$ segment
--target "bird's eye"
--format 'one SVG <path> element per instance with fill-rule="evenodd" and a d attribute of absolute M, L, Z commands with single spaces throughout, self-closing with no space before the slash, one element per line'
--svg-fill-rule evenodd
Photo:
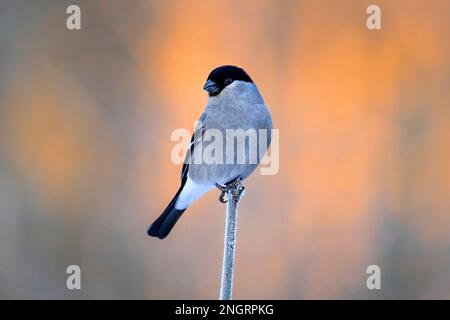
<path fill-rule="evenodd" d="M 228 79 L 225 79 L 224 83 L 226 84 L 224 85 L 228 85 L 232 83 L 234 81 L 230 78 L 226 78 Z"/>

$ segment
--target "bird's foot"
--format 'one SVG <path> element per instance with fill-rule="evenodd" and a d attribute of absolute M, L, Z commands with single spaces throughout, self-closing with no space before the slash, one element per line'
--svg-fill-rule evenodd
<path fill-rule="evenodd" d="M 227 184 L 223 185 L 216 183 L 216 187 L 221 191 L 221 193 L 219 197 L 219 201 L 222 203 L 227 203 L 228 199 L 226 197 L 227 193 L 231 190 L 233 194 L 238 193 L 239 195 L 243 192 L 245 188 L 241 183 L 241 178 L 239 177 L 232 181 Z"/>
<path fill-rule="evenodd" d="M 216 182 L 216 186 L 221 192 L 221 193 L 219 197 L 219 201 L 222 203 L 226 203 L 228 200 L 226 198 L 226 194 L 228 190 L 227 186 L 225 185 L 221 185 L 217 183 Z"/>

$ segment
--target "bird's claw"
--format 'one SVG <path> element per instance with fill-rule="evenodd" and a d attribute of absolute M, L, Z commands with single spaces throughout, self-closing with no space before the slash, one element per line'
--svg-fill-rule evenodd
<path fill-rule="evenodd" d="M 221 192 L 221 193 L 219 197 L 219 201 L 222 203 L 226 203 L 228 200 L 226 198 L 226 194 L 230 187 L 226 185 L 221 185 L 217 183 L 216 182 L 216 186 Z"/>
<path fill-rule="evenodd" d="M 217 183 L 215 184 L 217 188 L 221 191 L 221 193 L 219 197 L 219 201 L 222 203 L 227 203 L 228 201 L 228 199 L 226 197 L 227 194 L 229 190 L 234 189 L 238 189 L 242 188 L 242 190 L 245 189 L 242 185 L 241 183 L 241 179 L 239 176 L 238 178 L 225 185 L 222 185 Z"/>
<path fill-rule="evenodd" d="M 220 202 L 225 204 L 226 202 L 227 204 L 228 199 L 226 199 L 226 191 L 222 191 L 219 197 L 219 200 Z"/>

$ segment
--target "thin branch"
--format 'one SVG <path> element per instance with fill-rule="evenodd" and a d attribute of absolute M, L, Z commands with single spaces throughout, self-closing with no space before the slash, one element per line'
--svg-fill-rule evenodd
<path fill-rule="evenodd" d="M 240 182 L 240 180 L 237 180 L 231 184 L 226 192 L 228 201 L 227 203 L 226 222 L 225 229 L 224 252 L 221 281 L 220 300 L 232 300 L 232 288 L 234 265 L 236 241 L 236 225 L 237 221 L 238 205 L 245 188 L 243 186 Z"/>

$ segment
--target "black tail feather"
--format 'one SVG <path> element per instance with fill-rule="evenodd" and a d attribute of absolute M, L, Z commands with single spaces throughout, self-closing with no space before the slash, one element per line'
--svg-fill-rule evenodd
<path fill-rule="evenodd" d="M 177 193 L 168 206 L 160 216 L 153 223 L 148 230 L 148 235 L 150 236 L 157 237 L 163 240 L 169 233 L 182 214 L 186 209 L 180 210 L 176 209 L 175 206 L 176 201 L 182 189 L 181 186 Z"/>

